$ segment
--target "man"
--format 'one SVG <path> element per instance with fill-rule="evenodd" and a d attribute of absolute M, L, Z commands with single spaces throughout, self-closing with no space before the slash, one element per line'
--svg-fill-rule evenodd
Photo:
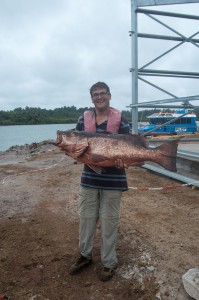
<path fill-rule="evenodd" d="M 115 163 L 115 167 L 107 167 L 100 175 L 85 164 L 81 178 L 81 185 L 79 197 L 79 217 L 80 221 L 79 228 L 79 244 L 80 256 L 74 264 L 69 268 L 69 274 L 73 275 L 92 264 L 92 254 L 94 237 L 98 220 L 100 221 L 101 237 L 101 247 L 100 251 L 102 268 L 98 278 L 102 281 L 108 281 L 114 275 L 118 262 L 115 249 L 117 236 L 117 231 L 119 220 L 120 203 L 123 190 L 127 190 L 127 181 L 125 171 L 125 166 L 119 158 Z M 84 112 L 79 118 L 76 128 L 77 131 L 91 131 L 102 132 L 107 131 L 122 134 L 129 134 L 129 124 L 119 111 L 110 107 L 111 94 L 108 85 L 103 82 L 98 82 L 90 88 L 91 98 L 95 108 L 92 110 Z"/>

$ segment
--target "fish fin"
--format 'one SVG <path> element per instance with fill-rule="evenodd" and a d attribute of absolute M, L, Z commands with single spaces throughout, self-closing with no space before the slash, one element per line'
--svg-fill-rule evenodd
<path fill-rule="evenodd" d="M 91 160 L 93 163 L 97 163 L 107 161 L 111 160 L 110 159 L 109 157 L 102 155 L 95 154 L 91 154 Z"/>
<path fill-rule="evenodd" d="M 70 151 L 64 149 L 62 150 L 65 150 L 65 154 L 72 158 L 76 160 L 77 159 L 83 154 L 85 150 L 83 149 L 78 150 Z"/>
<path fill-rule="evenodd" d="M 173 141 L 165 142 L 154 149 L 157 150 L 161 153 L 161 157 L 158 163 L 163 167 L 168 170 L 172 172 L 176 172 L 177 171 L 176 166 L 176 159 L 177 153 L 178 141 L 176 140 L 171 140 Z"/>
<path fill-rule="evenodd" d="M 130 134 L 131 138 L 132 144 L 137 146 L 138 148 L 139 146 L 142 147 L 146 148 L 148 147 L 148 143 L 147 139 L 143 136 L 142 136 L 135 134 Z"/>
<path fill-rule="evenodd" d="M 88 165 L 90 169 L 92 169 L 95 173 L 100 174 L 102 173 L 102 168 L 91 165 Z"/>

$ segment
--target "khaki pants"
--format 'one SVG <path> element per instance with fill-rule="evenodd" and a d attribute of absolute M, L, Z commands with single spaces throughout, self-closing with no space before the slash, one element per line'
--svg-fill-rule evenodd
<path fill-rule="evenodd" d="M 100 221 L 101 235 L 101 246 L 100 250 L 101 256 L 101 261 L 104 267 L 113 268 L 117 266 L 117 259 L 115 247 L 116 247 L 117 232 L 119 220 L 120 203 L 121 201 L 122 191 L 118 190 L 110 190 L 98 189 L 86 187 L 81 187 L 79 195 L 79 216 L 80 220 L 79 231 L 79 243 L 80 253 L 84 256 L 88 258 L 92 257 L 93 244 L 98 220 Z"/>

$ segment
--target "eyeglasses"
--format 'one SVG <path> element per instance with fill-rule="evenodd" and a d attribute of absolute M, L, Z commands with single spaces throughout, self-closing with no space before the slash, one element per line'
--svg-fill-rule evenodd
<path fill-rule="evenodd" d="M 98 98 L 99 96 L 102 97 L 109 94 L 108 92 L 102 92 L 100 93 L 96 93 L 92 94 L 92 98 Z"/>

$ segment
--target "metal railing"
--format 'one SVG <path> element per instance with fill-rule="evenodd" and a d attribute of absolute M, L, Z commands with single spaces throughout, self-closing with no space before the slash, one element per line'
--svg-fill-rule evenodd
<path fill-rule="evenodd" d="M 185 43 L 189 43 L 198 48 L 199 39 L 195 38 L 199 31 L 187 37 L 153 16 L 164 16 L 174 18 L 188 19 L 197 21 L 199 20 L 199 16 L 153 10 L 138 8 L 141 7 L 146 6 L 167 5 L 172 4 L 199 3 L 199 1 L 189 0 L 186 1 L 182 0 L 131 0 L 131 29 L 130 33 L 132 44 L 132 66 L 130 70 L 132 74 L 132 104 L 129 106 L 132 110 L 132 129 L 134 133 L 138 133 L 138 107 L 163 108 L 170 108 L 172 105 L 162 105 L 162 103 L 170 103 L 183 102 L 181 106 L 175 105 L 175 108 L 195 107 L 188 102 L 198 100 L 199 100 L 199 95 L 186 96 L 181 98 L 174 94 L 141 77 L 144 76 L 152 76 L 180 78 L 199 79 L 199 72 L 193 72 L 173 70 L 168 70 L 148 69 L 147 67 Z M 179 43 L 163 53 L 140 68 L 138 66 L 138 38 L 156 39 L 174 41 L 179 41 Z M 173 32 L 176 36 L 161 35 L 141 33 L 137 31 L 138 26 L 137 15 L 139 14 L 144 14 L 156 22 Z M 168 99 L 152 101 L 142 103 L 138 103 L 138 79 L 170 96 L 173 98 Z"/>

